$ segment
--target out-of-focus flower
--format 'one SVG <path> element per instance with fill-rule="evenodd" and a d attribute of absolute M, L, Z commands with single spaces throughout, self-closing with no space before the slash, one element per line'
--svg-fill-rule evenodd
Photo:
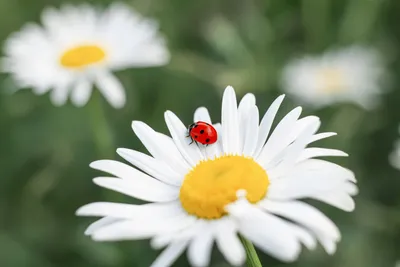
<path fill-rule="evenodd" d="M 393 150 L 389 155 L 389 162 L 393 167 L 399 169 L 400 171 L 400 139 L 399 139 L 394 142 L 394 146 Z M 400 134 L 400 126 L 398 130 Z"/>
<path fill-rule="evenodd" d="M 238 106 L 233 88 L 228 86 L 223 95 L 221 124 L 214 124 L 218 134 L 217 142 L 208 146 L 190 144 L 186 127 L 172 111 L 165 111 L 165 121 L 172 137 L 155 131 L 143 122 L 136 121 L 132 123 L 133 130 L 152 156 L 121 147 L 117 153 L 137 168 L 112 160 L 102 160 L 91 163 L 91 167 L 111 174 L 111 177 L 98 177 L 93 180 L 98 185 L 151 203 L 139 205 L 103 202 L 91 203 L 80 208 L 76 213 L 81 216 L 95 216 L 104 217 L 89 226 L 85 233 L 98 241 L 108 241 L 151 238 L 153 248 L 167 247 L 151 266 L 169 267 L 187 247 L 189 262 L 195 266 L 205 266 L 209 264 L 212 245 L 214 241 L 229 263 L 236 266 L 243 264 L 246 258 L 245 251 L 238 237 L 238 232 L 264 251 L 283 261 L 294 261 L 300 253 L 302 244 L 311 249 L 315 248 L 318 240 L 329 254 L 334 253 L 341 234 L 334 223 L 317 209 L 298 199 L 309 198 L 319 200 L 346 211 L 354 210 L 354 202 L 351 196 L 357 193 L 356 179 L 351 171 L 335 164 L 314 158 L 322 156 L 347 156 L 343 151 L 315 147 L 307 148 L 310 143 L 334 135 L 334 133 L 316 133 L 320 125 L 319 117 L 310 116 L 299 119 L 301 107 L 295 108 L 284 117 L 269 135 L 275 117 L 284 96 L 277 97 L 259 123 L 259 114 L 253 93 L 245 95 Z M 202 121 L 212 124 L 207 108 L 201 107 L 194 113 L 194 122 Z"/>
<path fill-rule="evenodd" d="M 113 75 L 111 71 L 134 67 L 143 67 L 163 65 L 169 61 L 169 53 L 165 45 L 164 40 L 158 33 L 158 27 L 155 21 L 143 18 L 128 6 L 118 3 L 101 12 L 93 7 L 86 5 L 75 6 L 65 5 L 58 10 L 53 8 L 47 8 L 43 11 L 41 19 L 43 27 L 29 22 L 21 31 L 12 34 L 5 44 L 4 49 L 5 57 L 2 62 L 3 71 L 11 73 L 18 86 L 22 88 L 32 88 L 36 94 L 41 94 L 51 91 L 51 100 L 56 105 L 63 105 L 71 94 L 71 101 L 77 106 L 84 106 L 90 97 L 93 85 L 97 87 L 112 106 L 119 109 L 124 106 L 126 100 L 125 91 L 119 80 Z"/>
<path fill-rule="evenodd" d="M 382 60 L 379 54 L 374 50 L 356 46 L 340 50 L 333 50 L 326 53 L 321 56 L 307 56 L 303 58 L 294 60 L 284 68 L 282 78 L 282 86 L 283 90 L 297 98 L 301 102 L 312 107 L 317 108 L 330 105 L 339 102 L 353 102 L 367 109 L 375 107 L 379 102 L 379 96 L 383 91 L 382 86 L 384 70 Z"/>

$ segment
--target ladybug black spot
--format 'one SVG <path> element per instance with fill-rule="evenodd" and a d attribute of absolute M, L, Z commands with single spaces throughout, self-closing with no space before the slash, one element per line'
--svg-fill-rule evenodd
<path fill-rule="evenodd" d="M 194 138 L 197 139 L 198 137 L 199 136 L 195 135 Z"/>
<path fill-rule="evenodd" d="M 210 141 L 210 139 L 208 138 L 204 141 L 207 143 L 211 142 Z"/>
<path fill-rule="evenodd" d="M 203 134 L 204 132 L 204 130 L 202 130 L 201 129 L 200 134 Z"/>

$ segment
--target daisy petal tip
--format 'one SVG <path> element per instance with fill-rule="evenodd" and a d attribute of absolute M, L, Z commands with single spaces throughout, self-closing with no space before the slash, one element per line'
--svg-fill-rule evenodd
<path fill-rule="evenodd" d="M 246 257 L 244 254 L 244 257 L 238 258 L 234 260 L 236 261 L 231 260 L 230 263 L 232 266 L 239 267 L 244 265 L 246 261 Z"/>
<path fill-rule="evenodd" d="M 75 211 L 75 215 L 78 216 L 85 216 L 85 211 L 84 207 L 86 206 L 84 206 L 79 208 Z"/>
<path fill-rule="evenodd" d="M 132 120 L 131 126 L 134 131 L 138 128 L 143 127 L 146 125 L 144 122 L 136 120 L 134 120 L 133 122 Z"/>
<path fill-rule="evenodd" d="M 235 91 L 233 87 L 229 85 L 225 88 L 224 94 L 225 93 L 226 93 L 233 94 L 231 93 L 235 94 Z"/>
<path fill-rule="evenodd" d="M 120 155 L 120 154 L 125 152 L 126 149 L 122 148 L 117 148 L 116 151 L 116 153 Z"/>
<path fill-rule="evenodd" d="M 150 240 L 150 245 L 152 249 L 157 250 L 161 249 L 166 245 L 164 244 L 157 239 L 155 238 L 154 238 Z"/>
<path fill-rule="evenodd" d="M 100 164 L 101 164 L 102 160 L 96 160 L 98 161 L 91 162 L 89 165 L 90 168 L 94 169 L 98 169 Z"/>
<path fill-rule="evenodd" d="M 286 96 L 285 94 L 283 94 L 279 95 L 276 99 L 276 101 L 282 102 Z"/>
<path fill-rule="evenodd" d="M 172 119 L 177 117 L 172 111 L 168 110 L 167 109 L 164 113 L 164 117 L 166 121 L 169 120 L 169 121 L 172 120 Z"/>
<path fill-rule="evenodd" d="M 327 248 L 325 248 L 326 253 L 329 255 L 334 255 L 336 251 L 336 243 L 335 243 L 331 246 L 333 247 Z"/>
<path fill-rule="evenodd" d="M 126 101 L 124 97 L 123 99 L 121 99 L 118 101 L 110 102 L 111 105 L 116 109 L 121 109 L 125 107 Z"/>
<path fill-rule="evenodd" d="M 95 177 L 97 178 L 93 178 L 92 180 L 94 184 L 101 186 L 103 183 L 105 178 L 103 177 Z"/>
<path fill-rule="evenodd" d="M 89 237 L 93 234 L 92 233 L 91 231 L 87 229 L 87 230 L 84 231 L 84 235 L 86 236 L 90 236 Z"/>
<path fill-rule="evenodd" d="M 133 129 L 138 126 L 138 125 L 140 122 L 135 120 L 133 122 L 132 120 L 131 126 Z"/>
<path fill-rule="evenodd" d="M 108 241 L 108 239 L 104 237 L 101 233 L 101 231 L 99 235 L 99 233 L 92 233 L 91 237 L 92 239 L 93 240 L 98 242 L 107 241 Z"/>
<path fill-rule="evenodd" d="M 351 198 L 350 197 L 351 201 L 347 204 L 349 205 L 347 205 L 341 209 L 344 210 L 346 212 L 353 212 L 355 209 L 355 203 L 353 199 Z"/>

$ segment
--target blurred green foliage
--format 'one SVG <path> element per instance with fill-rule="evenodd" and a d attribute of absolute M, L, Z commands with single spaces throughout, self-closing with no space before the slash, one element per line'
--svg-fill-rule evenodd
<path fill-rule="evenodd" d="M 69 104 L 60 108 L 51 105 L 48 95 L 36 96 L 29 90 L 22 90 L 14 94 L 9 93 L 12 86 L 7 76 L 2 75 L 0 99 L 0 267 L 119 267 L 148 266 L 158 253 L 150 248 L 148 241 L 97 243 L 84 236 L 83 231 L 94 218 L 79 218 L 74 215 L 75 209 L 88 202 L 109 200 L 135 203 L 131 199 L 95 186 L 90 179 L 100 174 L 88 167 L 89 162 L 102 158 L 116 158 L 115 148 L 122 147 L 145 150 L 130 129 L 131 120 L 143 120 L 158 131 L 167 132 L 162 113 L 167 109 L 173 110 L 188 125 L 197 106 L 207 105 L 214 120 L 219 120 L 221 91 L 229 84 L 234 86 L 240 96 L 249 91 L 255 93 L 262 112 L 279 93 L 278 81 L 281 69 L 290 58 L 306 53 L 319 53 L 332 46 L 344 46 L 356 43 L 374 46 L 380 50 L 388 61 L 389 70 L 394 78 L 381 106 L 375 110 L 368 112 L 350 104 L 337 105 L 314 112 L 322 118 L 322 131 L 338 131 L 338 136 L 323 142 L 319 145 L 343 149 L 351 156 L 337 161 L 355 171 L 361 192 L 356 198 L 356 212 L 347 213 L 328 206 L 315 203 L 339 225 L 343 235 L 336 254 L 330 257 L 320 248 L 311 252 L 304 249 L 299 261 L 288 266 L 372 267 L 393 266 L 400 257 L 400 173 L 389 166 L 387 157 L 398 134 L 397 127 L 400 120 L 400 65 L 399 61 L 400 35 L 400 1 L 396 0 L 221 0 L 188 1 L 184 0 L 136 0 L 129 3 L 143 14 L 158 19 L 172 53 L 172 61 L 167 67 L 125 70 L 117 74 L 127 89 L 128 104 L 123 110 L 113 110 L 97 92 L 86 107 L 76 108 Z M 42 8 L 48 5 L 58 6 L 65 1 L 55 0 L 0 0 L 0 40 L 4 40 L 10 33 L 17 30 L 27 21 L 38 21 Z M 264 266 L 286 266 L 266 255 L 261 255 Z M 211 261 L 215 267 L 228 266 L 216 250 Z M 284 104 L 280 116 L 296 105 L 290 97 Z M 186 257 L 181 257 L 175 266 L 187 266 Z M 107 5 L 110 1 L 90 1 L 94 4 Z M 305 109 L 306 115 L 312 111 Z"/>

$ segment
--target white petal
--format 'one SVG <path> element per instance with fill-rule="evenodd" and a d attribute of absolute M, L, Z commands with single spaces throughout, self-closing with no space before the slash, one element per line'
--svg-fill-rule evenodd
<path fill-rule="evenodd" d="M 182 155 L 190 165 L 194 167 L 204 157 L 198 147 L 194 144 L 190 145 L 190 138 L 187 137 L 188 133 L 187 128 L 174 113 L 170 111 L 166 111 L 164 115 L 167 126 L 174 141 L 178 149 Z"/>
<path fill-rule="evenodd" d="M 247 127 L 247 121 L 249 118 L 249 112 L 250 114 L 252 108 L 256 106 L 255 105 L 256 100 L 254 95 L 250 93 L 249 93 L 244 96 L 240 102 L 238 107 L 239 125 L 240 137 L 242 145 L 242 151 L 243 151 L 245 139 L 246 137 Z M 257 121 L 257 132 L 258 130 L 258 125 L 259 121 Z"/>
<path fill-rule="evenodd" d="M 276 178 L 282 175 L 294 165 L 301 154 L 303 150 L 304 150 L 313 134 L 318 131 L 321 123 L 318 117 L 312 117 L 309 121 L 308 125 L 304 126 L 302 132 L 300 132 L 296 140 L 291 144 L 285 148 L 279 153 L 266 165 L 261 165 L 268 170 L 270 176 Z"/>
<path fill-rule="evenodd" d="M 176 186 L 180 186 L 183 179 L 183 176 L 175 171 L 163 162 L 145 154 L 138 151 L 122 148 L 117 149 L 117 153 L 126 160 L 136 167 L 142 170 L 155 178 L 165 183 Z"/>
<path fill-rule="evenodd" d="M 338 178 L 342 178 L 343 181 L 350 181 L 356 183 L 355 175 L 352 171 L 341 166 L 337 164 L 327 161 L 319 159 L 309 159 L 302 162 L 298 163 L 292 171 L 291 175 L 295 175 L 306 172 L 312 172 L 308 175 L 314 174 L 319 171 L 320 172 L 326 172 L 331 173 Z"/>
<path fill-rule="evenodd" d="M 357 195 L 359 191 L 357 186 L 355 184 L 351 182 L 347 182 L 343 187 L 343 190 L 348 194 L 351 196 L 353 196 Z"/>
<path fill-rule="evenodd" d="M 89 225 L 87 229 L 85 231 L 85 235 L 91 235 L 96 231 L 101 228 L 112 224 L 118 222 L 122 220 L 118 218 L 107 217 L 103 217 L 105 218 L 102 218 Z"/>
<path fill-rule="evenodd" d="M 170 187 L 164 183 L 159 181 L 148 175 L 124 163 L 112 160 L 99 160 L 91 163 L 90 166 L 91 168 L 106 172 L 114 175 L 120 178 L 130 180 L 137 184 L 139 183 L 145 185 L 157 187 L 161 185 L 161 186 Z"/>
<path fill-rule="evenodd" d="M 120 179 L 116 178 L 103 177 L 93 178 L 94 183 L 100 186 L 123 194 L 139 199 L 146 201 L 155 202 L 165 202 L 172 201 L 178 199 L 179 195 L 179 191 L 176 187 L 168 186 L 159 182 L 157 187 L 153 187 L 149 184 L 145 184 L 135 183 L 133 181 Z"/>
<path fill-rule="evenodd" d="M 136 49 L 129 60 L 129 67 L 140 67 L 159 66 L 164 65 L 168 63 L 170 59 L 170 55 L 165 43 L 163 39 L 159 38 L 140 44 L 132 49 Z M 128 65 L 127 63 L 122 65 Z"/>
<path fill-rule="evenodd" d="M 132 127 L 135 133 L 147 149 L 152 155 L 155 158 L 166 163 L 173 169 L 181 174 L 186 174 L 190 169 L 190 167 L 177 149 L 175 144 L 171 138 L 160 133 L 155 132 L 151 127 L 142 122 L 136 121 L 132 121 Z"/>
<path fill-rule="evenodd" d="M 56 86 L 50 93 L 50 97 L 53 104 L 57 106 L 61 106 L 64 105 L 67 101 L 69 92 L 70 92 L 67 86 L 63 86 L 59 85 L 61 86 Z"/>
<path fill-rule="evenodd" d="M 337 135 L 337 133 L 331 132 L 327 132 L 323 133 L 315 134 L 311 139 L 309 143 L 312 143 L 317 141 L 323 139 Z"/>
<path fill-rule="evenodd" d="M 314 232 L 318 236 L 319 240 L 321 236 L 327 236 L 331 238 L 336 241 L 340 241 L 340 234 L 339 230 L 335 224 L 327 217 L 317 209 L 303 202 L 298 201 L 282 202 L 273 201 L 267 200 L 263 200 L 258 203 L 258 205 L 268 211 L 280 216 L 282 216 L 302 225 L 307 228 Z"/>
<path fill-rule="evenodd" d="M 317 164 L 317 162 L 312 162 L 303 165 L 312 166 L 322 166 L 326 165 L 326 167 L 317 169 L 307 169 L 304 166 L 294 167 L 291 173 L 277 179 L 271 179 L 271 183 L 269 187 L 267 195 L 269 199 L 284 200 L 311 197 L 318 194 L 323 194 L 331 191 L 343 186 L 348 182 L 354 180 L 354 174 L 350 171 L 337 165 L 326 162 L 328 164 Z"/>
<path fill-rule="evenodd" d="M 209 265 L 212 249 L 214 237 L 213 236 L 212 228 L 208 225 L 210 227 L 205 227 L 198 232 L 196 236 L 192 240 L 188 249 L 188 258 L 192 266 L 198 266 L 200 267 Z"/>
<path fill-rule="evenodd" d="M 198 107 L 200 108 L 197 108 L 194 114 L 194 122 L 202 121 L 207 123 L 212 124 L 210 116 L 208 111 L 207 108 L 203 107 Z"/>
<path fill-rule="evenodd" d="M 259 131 L 258 127 L 259 119 L 259 114 L 257 106 L 253 106 L 250 110 L 250 111 L 246 120 L 246 124 L 244 125 L 245 131 L 245 138 L 243 142 L 243 154 L 246 156 L 252 156 L 257 147 L 258 135 Z"/>
<path fill-rule="evenodd" d="M 334 149 L 318 148 L 313 148 L 307 148 L 303 151 L 298 160 L 298 162 L 308 159 L 316 157 L 333 156 L 348 156 L 348 154 L 342 151 Z"/>
<path fill-rule="evenodd" d="M 288 145 L 293 141 L 293 136 L 292 132 L 294 127 L 296 127 L 296 122 L 299 117 L 301 113 L 301 107 L 297 107 L 287 114 L 276 127 L 267 142 L 258 156 L 257 161 L 263 164 L 267 164 L 271 160 Z"/>
<path fill-rule="evenodd" d="M 177 241 L 190 240 L 200 232 L 204 229 L 204 227 L 209 225 L 210 223 L 207 221 L 203 221 L 205 220 L 198 219 L 197 221 L 193 223 L 190 227 L 186 227 L 185 229 L 181 229 L 178 231 L 174 231 L 164 232 L 158 235 L 154 236 L 151 240 L 151 244 L 152 248 L 157 249 L 158 249 L 162 248 L 171 243 L 173 243 Z"/>
<path fill-rule="evenodd" d="M 259 128 L 259 132 L 256 151 L 254 153 L 253 157 L 256 158 L 260 155 L 259 154 L 264 146 L 268 137 L 272 124 L 282 102 L 285 96 L 286 95 L 281 95 L 273 102 L 263 117 L 260 124 Z"/>
<path fill-rule="evenodd" d="M 125 90 L 123 86 L 119 80 L 115 76 L 109 72 L 105 71 L 100 71 L 96 76 L 95 83 L 100 91 L 110 104 L 115 108 L 121 108 L 125 105 L 126 99 Z"/>
<path fill-rule="evenodd" d="M 79 107 L 84 106 L 88 101 L 91 95 L 92 91 L 92 83 L 88 79 L 84 79 L 82 80 L 77 82 L 77 83 L 73 89 L 72 88 L 71 100 L 73 104 Z"/>
<path fill-rule="evenodd" d="M 275 216 L 266 213 L 244 201 L 239 200 L 234 203 L 227 206 L 226 208 L 231 215 L 235 217 L 238 222 L 239 230 L 241 234 L 255 245 L 265 252 L 268 253 L 282 261 L 289 262 L 294 261 L 299 255 L 301 248 L 300 244 L 297 239 L 296 235 L 293 234 L 290 227 Z"/>
<path fill-rule="evenodd" d="M 239 122 L 237 106 L 235 91 L 232 87 L 228 86 L 225 90 L 223 95 L 221 115 L 222 133 L 222 140 L 223 150 L 225 154 L 239 154 L 241 146 L 240 141 Z"/>
<path fill-rule="evenodd" d="M 355 207 L 355 203 L 353 199 L 348 193 L 343 190 L 335 190 L 333 191 L 317 194 L 310 196 L 312 198 L 321 201 L 338 208 L 343 210 L 349 212 L 353 211 Z"/>
<path fill-rule="evenodd" d="M 335 240 L 327 236 L 323 236 L 323 235 L 319 237 L 319 240 L 321 244 L 324 248 L 326 252 L 330 255 L 333 255 L 336 251 L 337 246 Z"/>
<path fill-rule="evenodd" d="M 171 244 L 167 247 L 157 258 L 151 265 L 150 267 L 168 267 L 172 265 L 176 260 L 183 252 L 187 246 L 188 245 L 188 241 L 182 241 Z"/>
<path fill-rule="evenodd" d="M 325 193 L 330 191 L 334 189 L 343 184 L 342 178 L 332 177 L 332 173 L 322 173 L 322 172 L 318 175 L 311 175 L 308 173 L 302 173 L 297 176 L 286 177 L 273 180 L 269 186 L 267 195 L 269 199 L 280 200 L 287 200 L 303 198 L 311 197 L 319 193 Z"/>
<path fill-rule="evenodd" d="M 298 238 L 300 242 L 304 244 L 309 250 L 312 250 L 316 248 L 317 244 L 317 242 L 314 236 L 307 230 L 295 224 L 285 221 L 291 229 L 292 233 Z"/>
<path fill-rule="evenodd" d="M 139 205 L 119 203 L 103 202 L 97 202 L 88 204 L 78 209 L 76 213 L 79 216 L 106 216 L 114 218 L 129 219 L 140 219 L 142 220 L 149 217 L 153 218 L 157 217 L 161 218 L 167 216 L 167 215 L 180 214 L 182 213 L 182 209 L 179 201 L 171 201 L 173 202 L 161 203 L 151 203 Z"/>
<path fill-rule="evenodd" d="M 188 227 L 190 227 L 196 222 L 197 218 L 188 215 L 183 213 L 179 215 L 174 214 L 172 215 L 159 216 L 154 213 L 154 219 L 148 217 L 143 219 L 127 220 L 115 223 L 109 226 L 104 227 L 93 233 L 92 238 L 97 241 L 113 241 L 139 239 L 147 239 L 159 234 L 172 231 L 179 231 Z"/>
<path fill-rule="evenodd" d="M 226 259 L 231 265 L 235 266 L 239 266 L 243 265 L 246 259 L 246 254 L 242 244 L 238 237 L 236 232 L 237 230 L 235 224 L 231 218 L 224 218 L 219 220 L 215 226 L 216 242 L 217 246 Z"/>

